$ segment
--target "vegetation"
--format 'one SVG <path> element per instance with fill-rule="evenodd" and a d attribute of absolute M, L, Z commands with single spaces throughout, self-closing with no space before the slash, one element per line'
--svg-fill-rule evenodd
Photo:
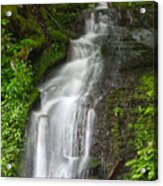
<path fill-rule="evenodd" d="M 157 146 L 156 119 L 157 115 L 156 94 L 155 83 L 153 74 L 149 73 L 150 74 L 141 75 L 137 84 L 135 85 L 130 85 L 133 92 L 128 92 L 128 89 L 117 89 L 113 94 L 116 98 L 114 104 L 117 106 L 113 109 L 114 115 L 114 122 L 113 126 L 111 130 L 111 135 L 110 140 L 113 141 L 113 146 L 114 158 L 119 161 L 124 160 L 124 166 L 120 167 L 123 171 L 121 179 L 144 180 L 153 180 L 157 179 Z M 126 104 L 132 104 L 131 108 L 126 108 Z M 124 152 L 123 142 L 127 146 Z M 125 94 L 129 94 L 128 98 Z M 110 100 L 113 98 L 109 97 L 108 99 Z"/>
<path fill-rule="evenodd" d="M 157 80 L 156 73 L 154 73 L 154 63 L 153 59 L 157 55 L 153 54 L 158 50 L 152 46 L 150 47 L 143 43 L 135 42 L 131 36 L 132 31 L 145 29 L 150 30 L 154 29 L 157 32 L 155 16 L 153 16 L 155 9 L 154 9 L 157 4 L 149 2 L 143 2 L 119 3 L 116 2 L 111 5 L 121 13 L 120 19 L 118 19 L 118 25 L 127 30 L 120 37 L 124 47 L 127 42 L 127 52 L 123 51 L 123 47 L 119 48 L 121 56 L 116 60 L 120 60 L 122 65 L 117 80 L 122 74 L 122 82 L 124 82 L 109 92 L 101 105 L 105 105 L 108 104 L 108 106 L 99 106 L 99 111 L 103 110 L 104 113 L 109 112 L 98 122 L 107 123 L 107 125 L 104 125 L 105 130 L 111 131 L 111 135 L 108 138 L 108 150 L 107 152 L 109 157 L 107 161 L 106 177 L 109 179 L 120 179 L 143 180 L 157 180 L 157 102 L 157 87 L 156 89 Z M 102 47 L 102 53 L 108 60 L 110 56 L 111 50 L 113 50 L 112 56 L 118 57 L 118 52 L 114 53 L 113 47 L 118 48 L 118 45 L 112 45 L 116 42 L 111 40 L 114 36 L 115 30 Z M 146 8 L 146 14 L 140 14 L 140 8 L 142 7 Z M 139 57 L 134 59 L 135 55 L 134 52 L 139 53 Z M 134 48 L 130 47 L 130 43 L 134 44 Z M 112 58 L 112 63 L 115 62 L 113 57 Z M 100 167 L 104 167 L 103 163 Z M 129 55 L 131 51 L 132 56 Z"/>
<path fill-rule="evenodd" d="M 35 83 L 39 81 L 42 76 L 46 73 L 49 68 L 56 63 L 64 59 L 66 55 L 66 48 L 69 38 L 76 36 L 73 29 L 73 25 L 81 10 L 88 6 L 84 4 L 63 4 L 59 5 L 52 5 L 48 6 L 26 5 L 21 6 L 17 5 L 2 6 L 2 18 L 1 22 L 2 28 L 2 64 L 1 62 L 2 70 L 2 103 L 1 101 L 2 110 L 2 176 L 20 176 L 21 172 L 21 155 L 23 154 L 24 144 L 24 135 L 30 109 L 34 103 L 39 97 L 39 92 L 35 87 Z M 5 14 L 9 9 L 12 13 L 12 16 L 7 18 Z"/>
<path fill-rule="evenodd" d="M 84 24 L 79 13 L 86 8 L 93 8 L 95 4 L 62 4 L 60 5 L 26 5 L 2 6 L 2 17 L 1 21 L 2 29 L 2 46 L 1 50 L 2 54 L 1 64 L 2 70 L 2 87 L 1 91 L 2 97 L 1 105 L 2 117 L 2 155 L 1 164 L 2 176 L 20 176 L 22 168 L 21 161 L 21 156 L 24 151 L 24 138 L 30 110 L 39 97 L 39 91 L 34 87 L 48 71 L 53 66 L 63 61 L 66 57 L 67 48 L 69 39 L 77 37 L 82 33 L 80 25 Z M 106 118 L 111 124 L 111 128 L 103 130 L 109 130 L 109 142 L 113 151 L 112 157 L 109 157 L 114 165 L 124 157 L 124 163 L 121 171 L 125 170 L 120 178 L 136 180 L 155 180 L 157 177 L 157 150 L 156 117 L 157 113 L 155 81 L 155 75 L 150 71 L 145 71 L 143 76 L 137 69 L 138 82 L 126 86 L 128 88 L 121 88 L 114 90 L 106 96 L 106 104 L 110 106 L 109 113 Z M 134 3 L 113 3 L 113 7 L 124 12 L 129 8 L 130 10 L 129 14 L 130 26 L 138 26 L 142 24 L 143 19 L 138 20 L 136 14 L 142 4 L 139 4 L 138 9 L 134 10 Z M 100 164 L 99 160 L 93 156 L 89 161 L 88 165 L 90 169 L 99 168 Z M 114 172 L 117 168 L 104 162 L 106 167 Z M 12 11 L 12 15 L 9 19 L 5 15 L 7 10 Z M 121 22 L 125 25 L 127 20 L 122 16 Z M 141 56 L 148 57 L 147 64 L 151 59 L 147 53 Z M 152 21 L 146 24 L 147 28 L 151 27 Z M 106 47 L 104 52 L 108 53 L 108 48 Z M 128 148 L 124 148 L 124 144 L 128 146 Z M 148 19 L 152 19 L 149 14 Z M 140 172 L 144 169 L 144 173 Z M 126 64 L 129 63 L 126 59 Z"/>
<path fill-rule="evenodd" d="M 131 168 L 131 173 L 129 174 L 129 178 L 135 180 L 155 180 L 157 177 L 157 149 L 156 138 L 155 121 L 157 113 L 156 110 L 156 104 L 155 100 L 156 94 L 154 84 L 155 84 L 154 79 L 154 77 L 149 75 L 144 75 L 140 80 L 142 85 L 138 86 L 137 91 L 142 92 L 142 94 L 140 94 L 140 99 L 144 100 L 146 103 L 145 105 L 136 107 L 135 113 L 136 112 L 138 116 L 138 117 L 135 123 L 131 123 L 129 124 L 129 128 L 134 131 L 134 143 L 136 150 L 136 156 L 132 159 L 127 162 L 126 161 L 126 166 L 130 166 Z M 143 168 L 144 169 L 144 173 L 142 173 Z"/>
<path fill-rule="evenodd" d="M 33 83 L 33 76 L 32 67 L 29 61 L 25 61 L 16 57 L 15 57 L 24 45 L 23 40 L 19 42 L 15 42 L 15 40 L 10 33 L 6 32 L 6 26 L 9 22 L 5 19 L 2 19 L 2 79 L 2 91 L 1 89 L 2 96 L 2 100 L 1 104 L 2 108 L 2 176 L 15 176 L 19 175 L 19 171 L 20 153 L 22 153 L 23 147 L 23 141 L 25 128 L 25 124 L 28 118 L 28 112 L 31 107 L 33 103 L 37 98 L 40 93 L 34 88 Z M 11 170 L 7 170 L 7 165 L 11 166 Z"/>

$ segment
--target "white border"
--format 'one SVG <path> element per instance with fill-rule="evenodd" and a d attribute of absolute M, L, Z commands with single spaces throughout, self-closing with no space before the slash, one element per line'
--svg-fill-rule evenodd
<path fill-rule="evenodd" d="M 54 179 L 50 179 L 18 178 L 0 178 L 0 185 L 3 186 L 9 185 L 14 186 L 27 186 L 31 185 L 38 186 L 42 186 L 46 185 L 48 186 L 52 185 L 61 186 L 67 185 L 68 186 L 77 186 L 75 185 L 82 186 L 89 186 L 87 185 L 94 186 L 98 186 L 96 185 L 105 186 L 112 185 L 116 186 L 120 185 L 125 186 L 129 186 L 134 185 L 132 186 L 149 185 L 155 185 L 162 186 L 163 184 L 163 149 L 160 144 L 163 143 L 163 122 L 163 114 L 161 114 L 161 110 L 163 110 L 163 82 L 162 85 L 163 79 L 163 52 L 161 53 L 162 48 L 163 50 L 163 20 L 162 22 L 163 16 L 163 0 L 156 0 L 159 4 L 159 56 L 158 54 L 159 62 L 159 69 L 158 67 L 159 75 L 159 93 L 158 91 L 159 97 L 159 149 L 159 180 L 158 180 L 154 182 L 122 181 L 94 180 L 66 180 Z M 72 3 L 81 2 L 97 2 L 101 1 L 104 2 L 107 0 L 53 0 L 47 1 L 45 0 L 1 0 L 0 4 L 46 4 L 72 2 Z M 113 0 L 114 2 L 118 0 Z M 119 0 L 121 2 L 124 0 Z M 130 1 L 132 0 L 127 0 Z M 136 0 L 139 1 L 141 0 Z"/>

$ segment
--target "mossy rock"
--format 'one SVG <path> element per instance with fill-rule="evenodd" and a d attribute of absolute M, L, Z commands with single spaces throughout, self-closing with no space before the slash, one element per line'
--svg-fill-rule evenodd
<path fill-rule="evenodd" d="M 43 52 L 37 60 L 35 64 L 34 63 L 35 75 L 35 82 L 39 81 L 42 76 L 47 72 L 47 70 L 55 64 L 62 60 L 64 60 L 64 59 L 66 55 L 65 48 L 63 45 L 62 47 L 57 49 L 56 47 L 58 46 L 57 44 L 55 47 L 55 43 L 54 46 L 49 48 L 45 51 L 43 51 Z"/>

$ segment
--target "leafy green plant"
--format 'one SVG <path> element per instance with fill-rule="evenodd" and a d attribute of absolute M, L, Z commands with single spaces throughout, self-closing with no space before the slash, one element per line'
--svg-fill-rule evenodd
<path fill-rule="evenodd" d="M 8 21 L 2 18 L 2 78 L 2 100 L 1 104 L 2 118 L 2 146 L 1 144 L 2 152 L 2 158 L 1 162 L 2 168 L 2 176 L 18 176 L 20 172 L 19 171 L 20 164 L 21 154 L 23 150 L 23 139 L 25 128 L 25 123 L 27 122 L 29 109 L 34 100 L 38 98 L 38 90 L 36 95 L 36 90 L 33 86 L 33 76 L 32 67 L 29 61 L 25 61 L 16 57 L 22 47 L 23 47 L 30 42 L 17 41 L 13 38 L 11 34 L 7 32 L 6 27 Z"/>
<path fill-rule="evenodd" d="M 148 143 L 147 147 L 146 147 L 142 149 L 137 151 L 137 158 L 131 160 L 126 163 L 126 166 L 131 166 L 132 168 L 132 172 L 130 174 L 130 178 L 134 180 L 142 179 L 143 180 L 153 180 L 157 177 L 156 172 L 155 158 L 155 149 L 153 147 L 153 143 L 152 141 Z M 144 169 L 144 173 L 142 173 L 142 169 Z"/>
<path fill-rule="evenodd" d="M 21 170 L 21 155 L 24 150 L 24 133 L 28 117 L 29 111 L 34 102 L 39 98 L 39 91 L 33 85 L 38 82 L 45 72 L 54 64 L 59 61 L 64 59 L 66 55 L 66 48 L 70 35 L 75 35 L 71 28 L 80 11 L 79 10 L 86 8 L 88 5 L 78 4 L 60 4 L 62 5 L 39 6 L 33 5 L 29 6 L 24 5 L 20 7 L 19 5 L 6 5 L 2 6 L 2 18 L 1 22 L 2 28 L 2 45 L 1 49 L 2 53 L 1 63 L 2 71 L 2 87 L 1 91 L 2 95 L 2 100 L 1 104 L 2 110 L 2 155 L 1 164 L 2 176 L 20 176 Z M 11 10 L 14 16 L 7 20 L 5 15 L 7 10 Z"/>
<path fill-rule="evenodd" d="M 155 129 L 154 117 L 156 113 L 156 106 L 154 103 L 155 99 L 154 98 L 155 93 L 154 84 L 154 77 L 151 75 L 146 75 L 142 77 L 140 81 L 141 83 L 137 90 L 143 92 L 144 97 L 142 98 L 146 100 L 147 105 L 143 107 L 142 106 L 138 106 L 137 108 L 137 112 L 138 116 L 137 120 L 135 123 L 131 123 L 129 124 L 129 128 L 134 131 L 134 142 L 136 150 L 136 154 L 135 158 L 131 159 L 132 160 L 127 161 L 125 165 L 131 168 L 131 171 L 129 175 L 129 178 L 135 180 L 155 180 L 157 177 L 157 149 L 156 145 L 155 136 L 154 136 L 156 132 Z M 142 169 L 144 169 L 144 171 L 142 174 Z"/>
<path fill-rule="evenodd" d="M 117 117 L 118 116 L 122 117 L 124 113 L 123 114 L 123 109 L 122 108 L 117 106 L 117 107 L 114 108 L 114 115 Z"/>

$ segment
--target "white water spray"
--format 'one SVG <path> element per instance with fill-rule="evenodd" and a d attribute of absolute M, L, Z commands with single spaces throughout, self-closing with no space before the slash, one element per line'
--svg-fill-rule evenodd
<path fill-rule="evenodd" d="M 103 61 L 100 50 L 100 42 L 96 42 L 105 36 L 107 29 L 107 25 L 106 23 L 107 15 L 100 13 L 96 16 L 92 12 L 90 16 L 86 21 L 86 34 L 80 38 L 71 41 L 70 60 L 56 73 L 47 81 L 42 84 L 39 88 L 41 93 L 41 109 L 31 114 L 31 127 L 28 133 L 29 142 L 28 151 L 33 153 L 34 157 L 32 161 L 33 170 L 32 176 L 37 177 L 73 178 L 81 178 L 87 174 L 85 173 L 90 156 L 91 144 L 95 114 L 94 106 L 96 101 L 95 96 L 93 101 L 89 98 L 94 96 L 92 94 L 96 84 L 100 79 L 103 67 Z M 100 9 L 106 7 L 105 3 L 98 5 Z"/>

